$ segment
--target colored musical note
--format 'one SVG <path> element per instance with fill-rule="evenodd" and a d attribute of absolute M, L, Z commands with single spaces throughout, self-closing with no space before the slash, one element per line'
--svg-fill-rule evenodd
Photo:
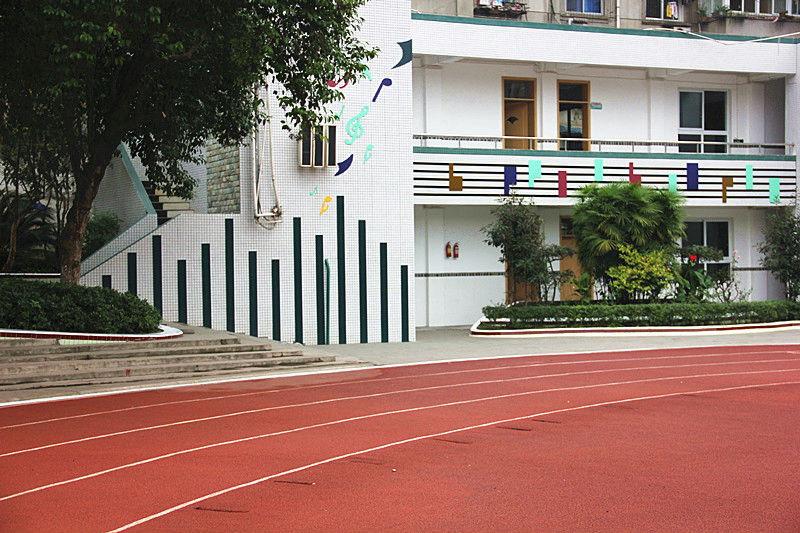
<path fill-rule="evenodd" d="M 687 175 L 687 190 L 699 190 L 699 163 L 687 163 L 686 169 Z"/>
<path fill-rule="evenodd" d="M 558 171 L 558 196 L 564 198 L 568 196 L 567 191 L 567 171 Z"/>
<path fill-rule="evenodd" d="M 328 210 L 328 203 L 333 200 L 330 196 L 326 196 L 324 200 L 323 201 L 322 210 L 321 208 L 320 215 L 321 215 L 326 211 Z"/>
<path fill-rule="evenodd" d="M 594 166 L 594 180 L 598 182 L 602 182 L 604 175 L 604 159 L 595 159 Z"/>
<path fill-rule="evenodd" d="M 340 111 L 335 117 L 336 120 L 340 120 L 343 116 L 345 108 L 345 104 L 343 104 L 341 109 Z"/>
<path fill-rule="evenodd" d="M 458 175 L 454 175 L 454 164 L 450 163 L 449 166 L 449 191 L 463 191 L 463 177 Z"/>
<path fill-rule="evenodd" d="M 391 86 L 392 84 L 392 80 L 388 78 L 384 78 L 378 88 L 372 100 L 372 103 L 376 101 L 381 90 L 383 86 Z"/>
<path fill-rule="evenodd" d="M 314 191 L 310 193 L 310 196 L 312 196 L 317 193 L 318 187 L 315 187 Z"/>
<path fill-rule="evenodd" d="M 508 195 L 510 192 L 510 185 L 517 185 L 517 171 L 516 166 L 504 166 L 504 195 Z"/>
<path fill-rule="evenodd" d="M 722 177 L 722 203 L 727 203 L 727 189 L 733 186 L 733 177 Z"/>
<path fill-rule="evenodd" d="M 338 82 L 335 80 L 328 80 L 327 83 L 328 86 L 333 88 L 334 87 L 336 86 Z"/>
<path fill-rule="evenodd" d="M 357 138 L 359 138 L 363 133 L 364 129 L 360 122 L 361 118 L 369 112 L 369 106 L 365 105 L 360 113 L 353 117 L 346 125 L 346 132 L 350 137 L 349 139 L 345 139 L 345 143 L 349 145 L 353 144 Z"/>
<path fill-rule="evenodd" d="M 675 193 L 679 192 L 678 191 L 677 186 L 677 174 L 669 174 L 669 191 Z"/>
<path fill-rule="evenodd" d="M 338 164 L 338 171 L 333 176 L 337 176 L 343 173 L 348 170 L 352 163 L 353 159 L 353 153 L 347 158 Z"/>
<path fill-rule="evenodd" d="M 634 163 L 630 161 L 629 166 L 629 182 L 632 184 L 641 184 L 641 175 L 639 174 L 635 174 L 634 171 Z"/>
<path fill-rule="evenodd" d="M 753 165 L 746 165 L 746 189 L 749 190 L 753 190 L 754 186 L 753 185 Z"/>
<path fill-rule="evenodd" d="M 365 67 L 363 71 L 362 72 L 367 78 L 370 81 L 372 81 L 371 73 L 368 67 Z"/>
<path fill-rule="evenodd" d="M 370 159 L 372 155 L 372 151 L 374 147 L 372 144 L 368 144 L 365 151 L 364 163 L 365 163 Z"/>
<path fill-rule="evenodd" d="M 769 198 L 770 202 L 776 204 L 780 202 L 780 183 L 779 178 L 775 177 L 769 177 Z"/>
<path fill-rule="evenodd" d="M 535 183 L 535 179 L 541 178 L 542 174 L 542 166 L 540 160 L 529 160 L 528 165 L 528 186 L 532 188 Z"/>
<path fill-rule="evenodd" d="M 394 67 L 391 68 L 395 69 L 408 63 L 412 60 L 412 40 L 408 40 L 403 42 L 396 42 L 401 47 L 402 53 L 402 57 Z"/>

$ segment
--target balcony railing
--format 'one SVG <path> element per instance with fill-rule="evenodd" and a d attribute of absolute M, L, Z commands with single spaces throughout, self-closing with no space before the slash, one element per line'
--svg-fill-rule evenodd
<path fill-rule="evenodd" d="M 794 145 L 790 143 L 760 143 L 693 141 L 674 141 L 562 138 L 502 136 L 474 136 L 414 134 L 414 146 L 449 148 L 504 149 L 578 151 L 650 153 L 706 153 L 740 155 L 794 155 Z M 689 148 L 682 151 L 681 147 Z"/>

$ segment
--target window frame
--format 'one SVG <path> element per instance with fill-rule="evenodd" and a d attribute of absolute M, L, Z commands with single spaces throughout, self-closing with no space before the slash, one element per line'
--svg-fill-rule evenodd
<path fill-rule="evenodd" d="M 701 223 L 703 240 L 702 246 L 708 246 L 707 241 L 707 223 L 718 223 L 723 222 L 727 224 L 728 255 L 723 256 L 721 260 L 705 262 L 703 264 L 704 271 L 708 271 L 707 265 L 720 265 L 727 264 L 729 269 L 732 268 L 734 249 L 733 236 L 734 238 L 733 227 L 733 220 L 729 218 L 720 218 L 716 217 L 704 218 L 695 217 L 683 219 L 685 223 Z M 681 240 L 681 247 L 685 246 L 682 238 Z"/>
<path fill-rule="evenodd" d="M 336 152 L 337 128 L 335 124 L 322 124 L 309 129 L 298 141 L 298 166 L 305 168 L 327 168 L 336 166 Z M 304 149 L 307 144 L 309 151 L 309 163 L 304 163 Z M 315 157 L 318 148 L 321 149 L 321 164 L 317 164 L 317 158 Z M 316 146 L 319 138 L 321 147 Z M 331 136 L 331 129 L 333 133 Z"/>
<path fill-rule="evenodd" d="M 538 119 L 539 121 L 538 96 L 538 83 L 536 78 L 531 78 L 508 76 L 503 76 L 501 79 L 501 104 L 502 136 L 507 137 L 505 115 L 507 102 L 526 102 L 530 103 L 533 110 L 533 120 L 530 122 L 533 126 L 533 133 L 528 137 L 536 137 L 539 128 Z M 531 98 L 507 98 L 505 95 L 506 81 L 519 81 L 530 82 L 532 86 Z M 533 141 L 532 145 L 526 149 L 537 150 L 537 141 Z M 503 146 L 505 149 L 509 140 L 504 138 Z"/>
<path fill-rule="evenodd" d="M 604 9 L 604 0 L 598 0 L 600 5 L 599 7 L 599 11 L 596 12 L 592 11 L 585 11 L 586 3 L 591 0 L 574 0 L 579 3 L 582 10 L 578 11 L 571 10 L 568 8 L 568 4 L 569 0 L 564 0 L 564 12 L 570 14 L 577 14 L 593 16 L 603 16 L 605 12 Z"/>
<path fill-rule="evenodd" d="M 729 8 L 731 12 L 746 16 L 749 15 L 776 16 L 785 13 L 788 15 L 798 15 L 798 9 L 800 5 L 795 5 L 795 0 L 785 0 L 785 5 L 786 9 L 783 11 L 775 11 L 775 0 L 767 0 L 770 4 L 771 7 L 769 11 L 761 12 L 761 2 L 764 0 L 754 0 L 754 11 L 748 11 L 744 9 L 746 0 L 738 0 L 741 7 L 740 9 L 734 9 L 732 6 L 732 0 L 726 0 L 724 5 Z"/>
<path fill-rule="evenodd" d="M 714 145 L 708 146 L 698 144 L 705 141 L 707 136 L 724 136 L 727 144 L 730 138 L 730 132 L 732 129 L 731 118 L 730 91 L 726 89 L 708 88 L 678 88 L 678 128 L 677 135 L 679 141 L 682 135 L 695 135 L 699 137 L 698 143 L 693 150 L 687 150 L 693 145 L 679 145 L 678 151 L 682 153 L 729 153 L 727 145 Z M 706 92 L 722 92 L 725 96 L 725 130 L 713 130 L 705 128 Z M 680 123 L 681 117 L 681 104 L 680 102 L 682 93 L 701 93 L 701 99 L 700 115 L 701 123 L 701 128 L 696 128 L 683 127 Z M 714 148 L 721 148 L 722 151 L 714 151 Z M 706 142 L 723 142 L 710 140 Z"/>
<path fill-rule="evenodd" d="M 591 82 L 587 80 L 556 79 L 556 108 L 558 143 L 558 150 L 569 151 L 567 147 L 569 142 L 582 142 L 582 149 L 576 151 L 591 151 L 591 145 L 589 141 L 591 138 Z M 585 106 L 585 111 L 583 119 L 582 130 L 583 136 L 579 138 L 561 137 L 560 119 L 561 107 L 561 103 L 574 104 L 579 104 Z M 571 100 L 561 100 L 560 95 L 560 88 L 561 84 L 578 84 L 585 85 L 586 91 L 586 97 L 585 101 Z"/>
<path fill-rule="evenodd" d="M 646 20 L 673 21 L 677 21 L 681 20 L 682 12 L 683 11 L 681 3 L 674 0 L 644 0 L 644 11 Z M 658 1 L 660 5 L 659 13 L 662 15 L 658 17 L 652 17 L 647 14 L 647 5 L 648 1 Z M 671 18 L 666 17 L 666 8 L 669 3 L 676 3 L 676 8 L 675 17 Z"/>

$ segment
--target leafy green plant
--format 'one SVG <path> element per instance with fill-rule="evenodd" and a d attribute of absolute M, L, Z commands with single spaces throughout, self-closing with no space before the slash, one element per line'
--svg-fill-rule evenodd
<path fill-rule="evenodd" d="M 578 277 L 572 280 L 572 284 L 575 291 L 578 294 L 580 303 L 587 304 L 591 302 L 594 285 L 594 281 L 591 275 L 585 272 Z"/>
<path fill-rule="evenodd" d="M 88 222 L 84 240 L 83 253 L 83 259 L 87 258 L 119 234 L 120 228 L 120 221 L 116 214 L 109 212 L 105 212 L 92 215 Z"/>
<path fill-rule="evenodd" d="M 800 216 L 795 213 L 791 207 L 783 207 L 775 210 L 767 216 L 764 232 L 764 242 L 760 244 L 758 248 L 762 256 L 761 264 L 771 272 L 785 287 L 785 296 L 790 300 L 796 301 L 800 295 Z"/>
<path fill-rule="evenodd" d="M 0 192 L 0 266 L 3 272 L 51 270 L 47 266 L 53 267 L 53 256 L 55 249 L 56 238 L 52 223 L 52 210 L 43 205 L 10 191 Z"/>
<path fill-rule="evenodd" d="M 679 253 L 681 262 L 677 280 L 677 287 L 676 296 L 679 301 L 698 302 L 708 299 L 715 284 L 714 278 L 706 272 L 704 264 L 709 261 L 719 261 L 722 257 L 722 252 L 716 248 L 697 245 L 690 245 L 680 249 Z"/>
<path fill-rule="evenodd" d="M 667 250 L 658 250 L 641 253 L 635 250 L 630 246 L 624 244 L 619 247 L 621 264 L 608 268 L 607 275 L 611 280 L 609 285 L 616 300 L 624 303 L 634 300 L 645 300 L 651 302 L 657 300 L 663 291 L 671 286 L 677 279 L 675 264 L 675 260 L 671 252 Z"/>
<path fill-rule="evenodd" d="M 95 333 L 151 333 L 157 331 L 160 318 L 158 311 L 148 303 L 129 293 L 121 293 L 110 289 L 14 279 L 0 280 L 0 328 L 15 329 Z"/>

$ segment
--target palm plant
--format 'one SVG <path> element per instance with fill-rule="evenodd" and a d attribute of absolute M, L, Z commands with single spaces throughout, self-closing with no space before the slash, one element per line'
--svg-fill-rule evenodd
<path fill-rule="evenodd" d="M 52 224 L 52 210 L 46 206 L 10 191 L 0 192 L 0 264 L 2 272 L 10 272 L 15 269 L 38 270 L 54 260 L 54 250 L 56 239 Z"/>
<path fill-rule="evenodd" d="M 607 280 L 606 274 L 609 268 L 620 264 L 620 247 L 626 245 L 641 253 L 662 250 L 674 250 L 680 238 L 684 236 L 684 228 L 682 208 L 683 198 L 676 193 L 642 186 L 638 184 L 613 183 L 604 186 L 590 185 L 582 188 L 578 193 L 578 203 L 574 206 L 573 225 L 577 243 L 578 258 L 584 270 L 590 273 L 597 279 Z"/>

